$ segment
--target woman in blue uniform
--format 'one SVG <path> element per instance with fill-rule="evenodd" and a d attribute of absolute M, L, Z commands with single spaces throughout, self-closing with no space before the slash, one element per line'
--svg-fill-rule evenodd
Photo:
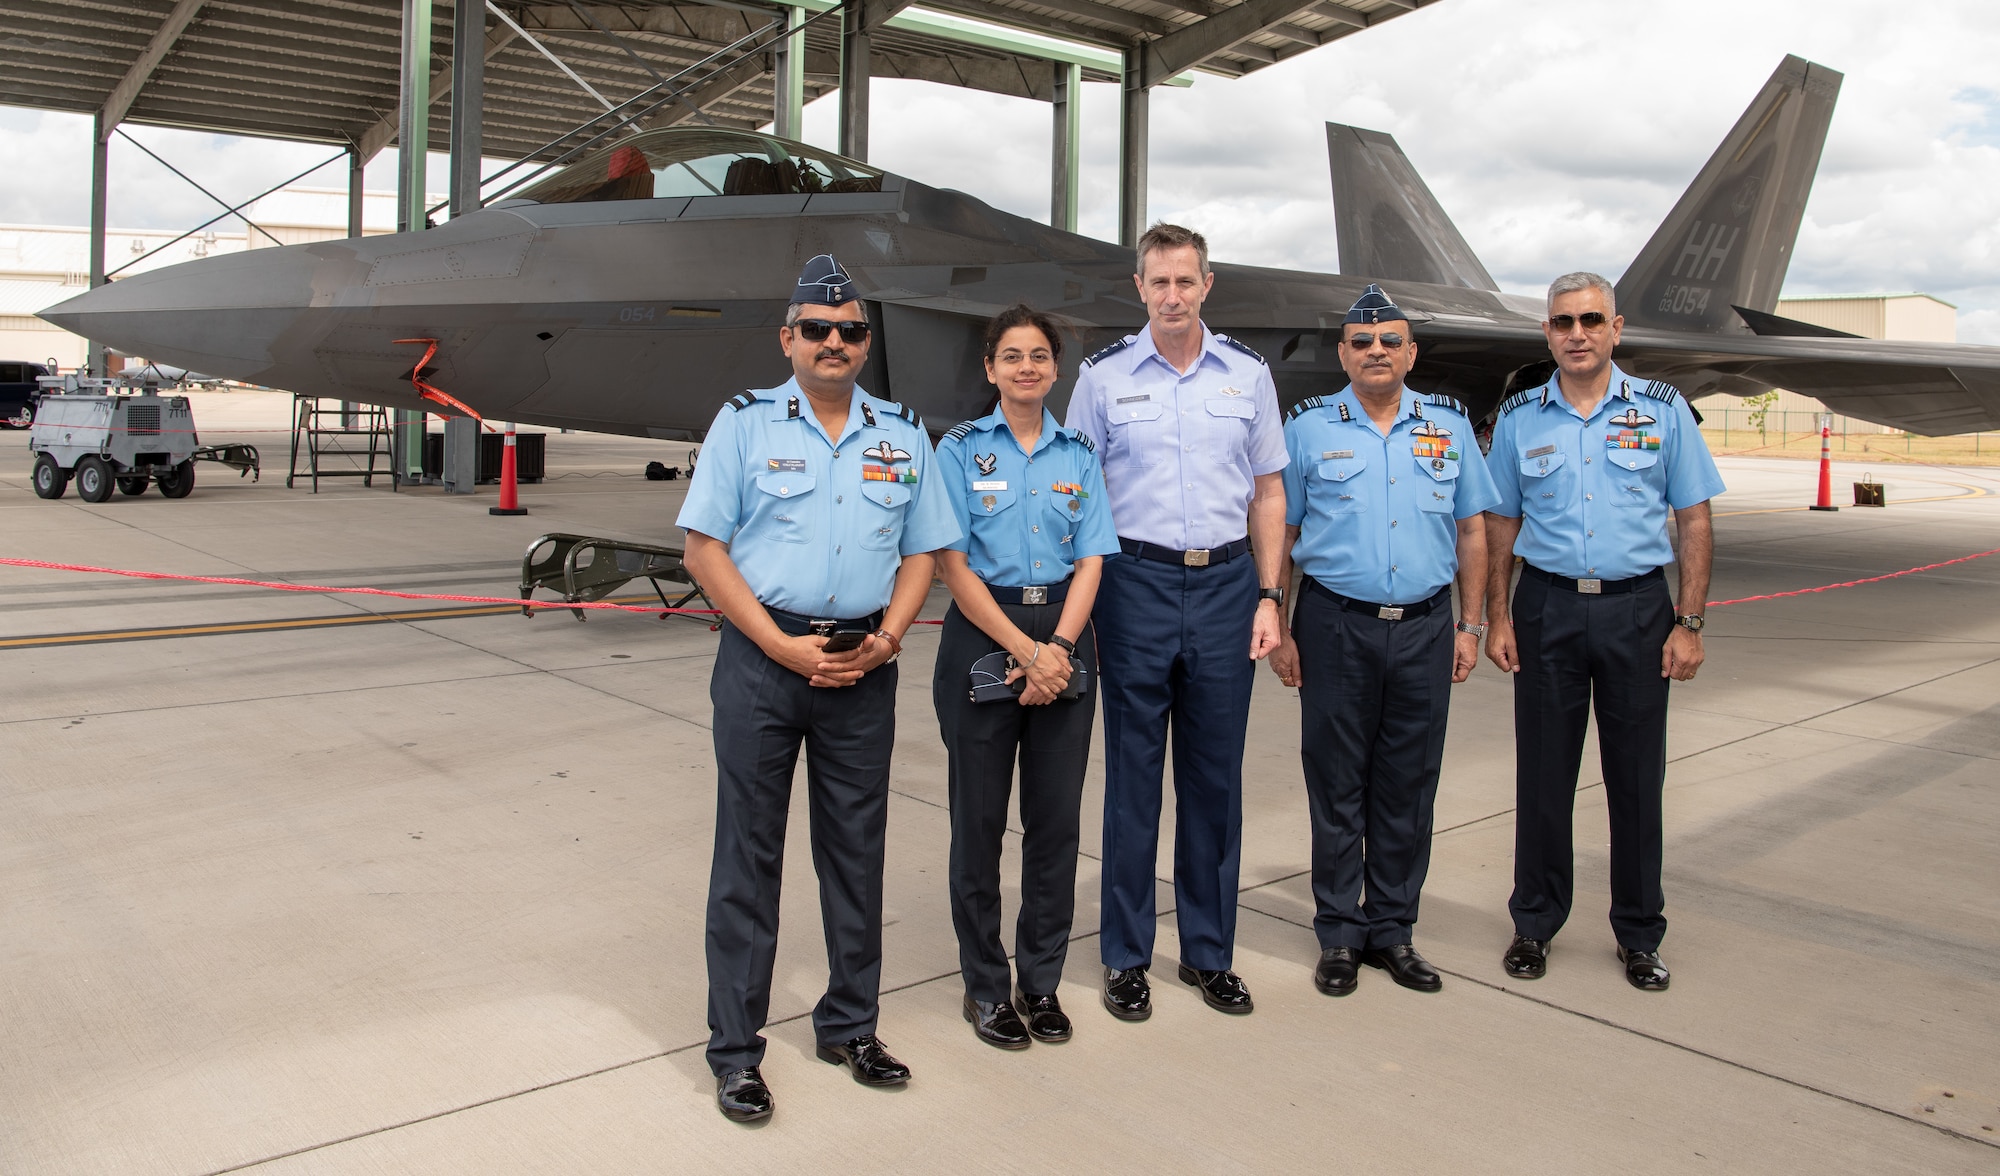
<path fill-rule="evenodd" d="M 1061 428 L 1043 404 L 1058 372 L 1062 341 L 1051 319 L 1019 304 L 991 320 L 983 344 L 987 377 L 999 390 L 994 412 L 951 429 L 937 449 L 938 483 L 967 537 L 938 552 L 939 570 L 954 599 L 943 626 L 934 679 L 934 699 L 949 757 L 951 906 L 966 986 L 964 1014 L 982 1040 L 1007 1050 L 1069 1039 L 1072 1028 L 1056 997 L 1072 922 L 1081 794 L 1094 717 L 1095 639 L 1089 620 L 1104 557 L 1119 549 L 1093 444 L 1075 430 Z M 1021 908 L 1016 923 L 1016 987 L 1000 935 L 1000 858 L 1016 761 L 1020 765 L 1022 844 Z M 1023 686 L 1017 698 L 974 703 L 969 683 L 974 662 L 1001 651 L 1014 661 L 1007 678 Z M 1073 654 L 1082 663 L 1086 693 L 1065 700 Z"/>

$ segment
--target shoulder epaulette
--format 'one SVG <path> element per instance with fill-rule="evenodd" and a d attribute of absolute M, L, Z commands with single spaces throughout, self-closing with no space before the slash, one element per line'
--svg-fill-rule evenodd
<path fill-rule="evenodd" d="M 731 409 L 739 412 L 755 402 L 755 398 L 746 391 L 733 397 L 726 403 Z"/>
<path fill-rule="evenodd" d="M 1447 408 L 1469 419 L 1469 414 L 1464 404 L 1449 395 L 1433 393 L 1424 395 L 1423 399 L 1433 406 Z"/>
<path fill-rule="evenodd" d="M 1261 354 L 1247 345 L 1226 335 L 1219 334 L 1215 336 L 1217 341 L 1225 344 L 1255 359 L 1261 364 L 1268 366 L 1267 362 Z"/>
<path fill-rule="evenodd" d="M 1289 410 L 1285 415 L 1284 419 L 1287 423 L 1308 411 L 1322 407 L 1327 403 L 1327 396 L 1312 396 L 1303 400 Z"/>
<path fill-rule="evenodd" d="M 1641 394 L 1670 404 L 1680 397 L 1680 391 L 1671 385 L 1657 381 L 1649 381 L 1637 390 Z"/>
<path fill-rule="evenodd" d="M 894 406 L 901 417 L 907 422 L 921 427 L 921 421 L 912 409 L 906 406 L 898 404 Z"/>
<path fill-rule="evenodd" d="M 1502 415 L 1510 413 L 1524 404 L 1539 397 L 1540 388 L 1519 392 L 1501 403 L 1497 411 Z"/>
<path fill-rule="evenodd" d="M 962 440 L 972 432 L 976 424 L 975 420 L 965 420 L 943 434 L 947 439 Z"/>
<path fill-rule="evenodd" d="M 1094 453 L 1095 445 L 1091 438 L 1079 429 L 1071 428 L 1065 431 L 1070 435 L 1088 451 Z"/>
<path fill-rule="evenodd" d="M 1133 339 L 1127 338 L 1122 338 L 1092 354 L 1083 361 L 1084 366 L 1088 367 L 1122 350 L 1131 345 Z"/>

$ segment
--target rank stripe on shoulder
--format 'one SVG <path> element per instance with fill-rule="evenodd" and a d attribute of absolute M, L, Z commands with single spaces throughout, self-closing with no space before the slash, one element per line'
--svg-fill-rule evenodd
<path fill-rule="evenodd" d="M 1538 397 L 1540 393 L 1540 387 L 1519 392 L 1506 400 L 1499 406 L 1498 412 L 1502 415 L 1510 413 L 1524 404 Z"/>
<path fill-rule="evenodd" d="M 1284 420 L 1289 422 L 1308 411 L 1322 407 L 1327 403 L 1327 397 L 1322 395 L 1309 397 L 1301 401 L 1286 413 Z"/>
<path fill-rule="evenodd" d="M 1469 420 L 1469 414 L 1463 403 L 1448 395 L 1444 394 L 1433 393 L 1424 395 L 1423 399 L 1431 405 L 1450 409 Z"/>
<path fill-rule="evenodd" d="M 1088 367 L 1130 346 L 1133 340 L 1120 338 L 1122 339 L 1105 347 L 1087 357 L 1083 362 L 1084 366 Z"/>
<path fill-rule="evenodd" d="M 734 411 L 740 411 L 748 407 L 755 402 L 755 398 L 749 393 L 745 392 L 732 397 L 726 404 Z"/>
<path fill-rule="evenodd" d="M 1649 381 L 1637 390 L 1642 394 L 1667 404 L 1672 404 L 1680 395 L 1679 390 L 1673 386 L 1659 381 Z"/>
<path fill-rule="evenodd" d="M 947 439 L 962 440 L 972 432 L 976 425 L 976 420 L 965 420 L 943 434 Z"/>
<path fill-rule="evenodd" d="M 1065 431 L 1084 447 L 1086 451 L 1095 453 L 1095 445 L 1091 438 L 1079 429 L 1072 428 Z"/>
<path fill-rule="evenodd" d="M 1226 335 L 1219 334 L 1215 336 L 1217 341 L 1225 344 L 1255 359 L 1261 364 L 1269 366 L 1263 355 L 1248 345 Z"/>

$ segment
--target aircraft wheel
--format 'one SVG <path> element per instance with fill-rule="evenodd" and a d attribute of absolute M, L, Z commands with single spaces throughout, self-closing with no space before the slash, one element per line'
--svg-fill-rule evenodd
<path fill-rule="evenodd" d="M 108 462 L 96 455 L 89 455 L 79 460 L 74 473 L 80 497 L 89 503 L 98 504 L 108 501 L 114 491 L 114 476 Z"/>
<path fill-rule="evenodd" d="M 195 484 L 194 462 L 190 459 L 175 465 L 171 471 L 158 477 L 158 483 L 161 494 L 170 499 L 186 498 L 191 492 Z"/>
<path fill-rule="evenodd" d="M 48 500 L 59 499 L 65 494 L 70 474 L 60 466 L 51 455 L 44 453 L 38 456 L 33 473 L 33 486 L 38 497 Z"/>
<path fill-rule="evenodd" d="M 129 497 L 135 497 L 143 495 L 146 491 L 150 480 L 142 475 L 132 477 L 117 477 L 116 484 L 119 492 Z"/>

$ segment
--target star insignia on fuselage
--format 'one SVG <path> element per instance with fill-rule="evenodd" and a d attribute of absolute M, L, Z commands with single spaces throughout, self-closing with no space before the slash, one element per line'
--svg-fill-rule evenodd
<path fill-rule="evenodd" d="M 989 475 L 995 472 L 997 465 L 997 454 L 987 454 L 983 455 L 975 454 L 973 459 L 981 475 Z"/>
<path fill-rule="evenodd" d="M 863 456 L 870 457 L 885 464 L 901 461 L 907 462 L 911 460 L 911 454 L 900 449 L 893 448 L 889 442 L 884 440 L 877 447 L 863 451 Z"/>
<path fill-rule="evenodd" d="M 1635 406 L 1627 409 L 1623 415 L 1611 417 L 1608 423 L 1625 428 L 1635 428 L 1656 423 L 1656 419 L 1639 411 Z"/>

